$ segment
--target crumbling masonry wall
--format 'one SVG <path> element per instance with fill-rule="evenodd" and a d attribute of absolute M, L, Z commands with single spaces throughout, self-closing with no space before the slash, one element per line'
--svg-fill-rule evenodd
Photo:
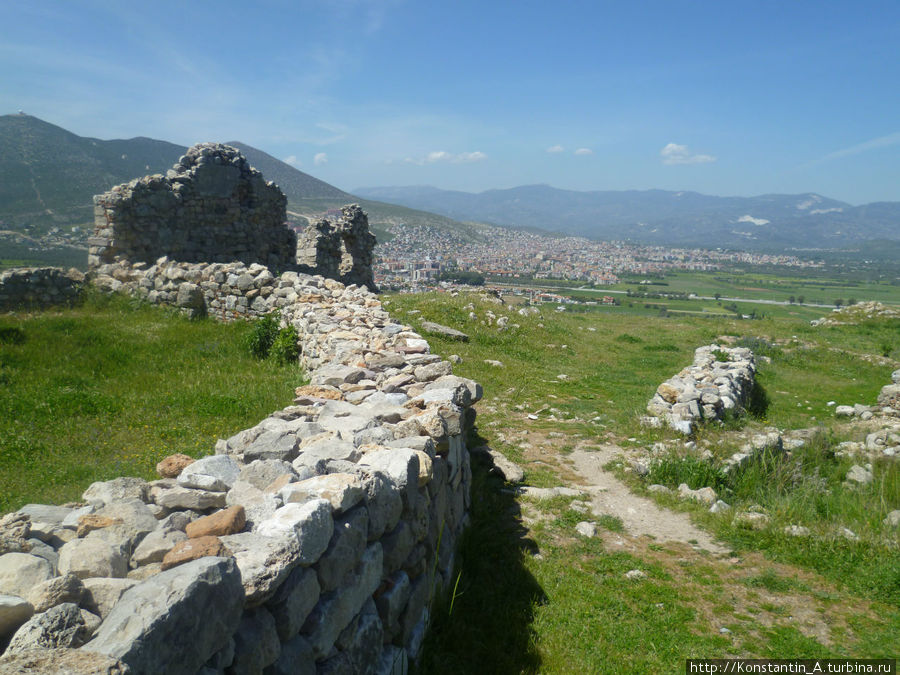
<path fill-rule="evenodd" d="M 165 176 L 158 174 L 134 180 L 95 197 L 95 229 L 89 243 L 88 266 L 92 268 L 121 259 L 137 262 L 151 262 L 162 256 L 185 262 L 230 262 L 259 263 L 276 270 L 288 269 L 295 264 L 296 234 L 285 225 L 287 199 L 279 188 L 271 182 L 266 182 L 260 172 L 252 168 L 237 149 L 221 144 L 205 143 L 192 146 Z"/>
<path fill-rule="evenodd" d="M 349 284 L 366 285 L 370 290 L 377 291 L 374 281 L 373 270 L 373 251 L 377 240 L 369 229 L 367 217 L 357 204 L 342 207 L 342 217 L 334 222 L 323 219 L 308 226 L 299 239 L 297 246 L 297 261 L 300 271 L 321 275 Z"/>
<path fill-rule="evenodd" d="M 0 519 L 0 651 L 0 670 L 22 668 L 15 672 L 59 672 L 78 663 L 81 672 L 122 672 L 125 663 L 132 673 L 335 673 L 402 674 L 421 648 L 433 600 L 453 586 L 455 547 L 469 517 L 471 471 L 466 441 L 482 391 L 477 383 L 453 375 L 451 364 L 433 353 L 421 335 L 392 319 L 369 289 L 292 271 L 276 276 L 261 265 L 159 261 L 152 265 L 123 263 L 98 267 L 96 284 L 193 311 L 196 303 L 210 303 L 210 314 L 226 319 L 254 316 L 276 307 L 300 334 L 301 359 L 311 383 L 298 389 L 293 403 L 216 445 L 214 454 L 198 460 L 176 455 L 159 463 L 160 480 L 121 478 L 89 486 L 78 505 L 29 505 Z"/>

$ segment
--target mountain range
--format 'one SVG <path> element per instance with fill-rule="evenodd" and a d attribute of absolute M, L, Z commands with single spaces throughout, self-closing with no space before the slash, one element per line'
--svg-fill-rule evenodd
<path fill-rule="evenodd" d="M 435 212 L 455 219 L 479 221 L 504 226 L 527 226 L 604 240 L 634 240 L 651 244 L 765 250 L 842 248 L 873 240 L 900 240 L 900 202 L 884 202 L 855 206 L 816 194 L 771 194 L 752 197 L 716 197 L 698 193 L 656 190 L 636 191 L 570 191 L 543 185 L 531 185 L 474 193 L 443 190 L 426 186 L 358 188 L 354 194 Z"/>
<path fill-rule="evenodd" d="M 41 234 L 55 227 L 78 225 L 91 227 L 93 220 L 92 196 L 135 178 L 154 173 L 164 173 L 186 152 L 186 147 L 167 142 L 141 137 L 125 140 L 105 140 L 83 137 L 32 116 L 17 114 L 0 116 L 0 230 L 26 231 L 32 234 Z M 433 227 L 460 232 L 470 238 L 478 235 L 473 227 L 436 214 L 417 211 L 404 206 L 385 204 L 355 196 L 303 172 L 262 151 L 241 142 L 231 141 L 266 178 L 278 184 L 288 198 L 288 214 L 290 219 L 301 222 L 320 217 L 327 211 L 352 202 L 358 202 L 369 215 L 370 223 L 380 238 L 388 236 L 385 227 L 395 223 Z"/>
<path fill-rule="evenodd" d="M 301 224 L 349 202 L 360 202 L 380 240 L 390 237 L 386 227 L 399 223 L 451 232 L 464 240 L 482 239 L 483 223 L 604 239 L 676 246 L 772 251 L 852 248 L 892 256 L 900 249 L 900 202 L 883 202 L 856 206 L 812 193 L 795 195 L 772 194 L 753 197 L 716 197 L 693 192 L 647 191 L 571 191 L 540 184 L 473 193 L 418 186 L 360 188 L 349 194 L 243 142 L 231 141 L 265 177 L 279 185 L 288 197 L 288 218 Z M 40 235 L 56 227 L 93 224 L 92 196 L 131 179 L 151 173 L 165 173 L 187 149 L 180 145 L 143 137 L 124 140 L 85 138 L 27 114 L 0 116 L 0 230 Z"/>

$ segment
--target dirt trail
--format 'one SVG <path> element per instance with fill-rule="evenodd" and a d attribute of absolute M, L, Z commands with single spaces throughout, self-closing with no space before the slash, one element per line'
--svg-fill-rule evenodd
<path fill-rule="evenodd" d="M 688 514 L 674 512 L 659 507 L 650 499 L 633 494 L 628 487 L 609 472 L 603 469 L 604 465 L 622 454 L 622 449 L 615 445 L 606 444 L 599 446 L 591 446 L 591 451 L 579 446 L 567 458 L 571 463 L 574 471 L 584 480 L 584 484 L 577 486 L 590 494 L 592 511 L 597 516 L 605 514 L 617 517 L 623 522 L 627 535 L 634 537 L 648 535 L 658 542 L 680 542 L 696 546 L 716 554 L 724 554 L 729 550 L 719 544 L 705 531 L 693 525 Z"/>

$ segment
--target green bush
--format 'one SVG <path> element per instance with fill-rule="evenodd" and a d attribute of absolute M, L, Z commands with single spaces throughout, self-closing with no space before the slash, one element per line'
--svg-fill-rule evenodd
<path fill-rule="evenodd" d="M 287 326 L 279 330 L 272 344 L 268 357 L 278 362 L 287 364 L 296 362 L 298 358 L 299 354 L 298 342 L 299 336 L 296 329 L 292 326 Z"/>
<path fill-rule="evenodd" d="M 260 359 L 267 358 L 279 333 L 279 315 L 276 311 L 259 318 L 252 322 L 250 331 L 245 340 L 245 345 L 250 354 Z"/>
<path fill-rule="evenodd" d="M 698 489 L 704 487 L 712 487 L 718 492 L 723 492 L 729 488 L 728 476 L 721 470 L 708 461 L 691 456 L 680 457 L 664 457 L 652 465 L 650 477 L 654 483 L 658 483 L 674 488 L 684 482 L 692 489 Z"/>

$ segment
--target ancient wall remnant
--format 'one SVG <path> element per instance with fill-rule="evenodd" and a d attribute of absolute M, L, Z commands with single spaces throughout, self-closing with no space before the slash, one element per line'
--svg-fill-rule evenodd
<path fill-rule="evenodd" d="M 157 174 L 134 180 L 95 197 L 95 226 L 93 235 L 89 240 L 88 268 L 122 259 L 137 262 L 151 262 L 162 256 L 188 262 L 230 262 L 259 263 L 278 270 L 290 268 L 295 262 L 296 236 L 285 224 L 287 199 L 277 186 L 265 180 L 236 149 L 222 144 L 205 143 L 192 146 L 165 176 Z"/>
<path fill-rule="evenodd" d="M 158 464 L 159 481 L 121 478 L 90 485 L 78 506 L 29 505 L 0 519 L 0 645 L 0 668 L 27 667 L 37 650 L 67 664 L 79 663 L 110 672 L 161 673 L 404 673 L 421 648 L 434 598 L 453 586 L 456 543 L 469 518 L 471 470 L 466 441 L 482 391 L 477 383 L 457 376 L 418 333 L 392 319 L 369 289 L 292 271 L 276 276 L 261 265 L 159 261 L 152 265 L 120 263 L 97 268 L 97 285 L 190 309 L 203 302 L 211 315 L 227 319 L 262 314 L 276 308 L 298 331 L 302 359 L 311 383 L 298 388 L 292 404 L 216 445 L 215 454 L 196 460 L 175 454 Z"/>
<path fill-rule="evenodd" d="M 0 312 L 23 308 L 28 309 L 70 304 L 78 299 L 84 284 L 85 275 L 75 269 L 64 270 L 56 267 L 45 267 L 41 268 L 14 268 L 0 273 Z"/>
<path fill-rule="evenodd" d="M 377 238 L 370 232 L 367 216 L 357 204 L 342 207 L 342 217 L 334 222 L 324 219 L 318 221 L 308 226 L 299 239 L 297 246 L 297 261 L 300 271 L 318 274 L 350 284 L 366 285 L 370 290 L 376 291 L 372 267 L 373 259 L 373 251 Z"/>
<path fill-rule="evenodd" d="M 712 344 L 695 349 L 694 363 L 660 385 L 647 407 L 648 412 L 655 418 L 664 420 L 674 429 L 686 434 L 692 433 L 696 421 L 719 419 L 728 411 L 740 412 L 747 404 L 754 387 L 756 368 L 754 356 L 750 349 L 739 347 L 729 347 Z"/>

